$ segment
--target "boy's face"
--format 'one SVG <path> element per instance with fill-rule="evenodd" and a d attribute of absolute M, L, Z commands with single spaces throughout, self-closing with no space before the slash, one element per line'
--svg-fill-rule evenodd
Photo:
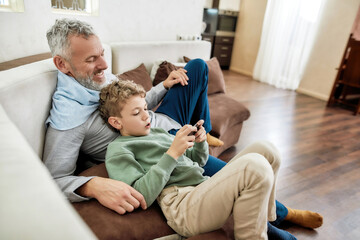
<path fill-rule="evenodd" d="M 135 95 L 128 99 L 124 105 L 121 113 L 121 117 L 117 117 L 120 124 L 120 132 L 122 136 L 142 136 L 150 134 L 150 119 L 145 98 L 138 95 Z"/>

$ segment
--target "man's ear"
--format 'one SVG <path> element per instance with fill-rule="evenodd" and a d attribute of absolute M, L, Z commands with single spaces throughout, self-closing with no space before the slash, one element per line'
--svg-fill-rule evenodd
<path fill-rule="evenodd" d="M 58 70 L 64 73 L 65 74 L 69 73 L 70 72 L 68 68 L 68 64 L 64 58 L 60 56 L 56 55 L 58 56 L 53 57 L 53 61 Z"/>
<path fill-rule="evenodd" d="M 122 128 L 121 120 L 117 117 L 109 117 L 108 119 L 108 123 L 113 127 L 116 129 L 121 130 Z"/>

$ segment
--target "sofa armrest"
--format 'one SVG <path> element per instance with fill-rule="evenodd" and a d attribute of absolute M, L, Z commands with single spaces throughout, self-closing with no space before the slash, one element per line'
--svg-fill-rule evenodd
<path fill-rule="evenodd" d="M 61 239 L 96 239 L 91 231 L 76 213 L 60 191 L 40 159 L 28 144 L 24 137 L 8 117 L 1 105 L 0 106 L 0 174 L 1 208 L 0 233 L 2 239 L 54 239 L 54 237 Z"/>

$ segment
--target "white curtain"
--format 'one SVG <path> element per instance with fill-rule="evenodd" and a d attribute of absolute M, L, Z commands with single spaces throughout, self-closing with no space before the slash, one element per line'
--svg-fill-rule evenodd
<path fill-rule="evenodd" d="M 253 73 L 254 79 L 273 85 L 279 88 L 295 90 L 298 86 L 301 79 L 311 51 L 320 20 L 324 0 L 268 0 L 264 20 L 259 51 Z"/>

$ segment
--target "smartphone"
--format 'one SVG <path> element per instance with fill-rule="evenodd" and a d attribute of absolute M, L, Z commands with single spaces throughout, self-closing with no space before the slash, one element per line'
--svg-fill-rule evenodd
<path fill-rule="evenodd" d="M 189 135 L 190 136 L 191 135 L 195 135 L 195 134 L 199 129 L 199 124 L 197 123 L 193 126 L 197 128 L 197 130 L 195 131 L 190 132 Z"/>

